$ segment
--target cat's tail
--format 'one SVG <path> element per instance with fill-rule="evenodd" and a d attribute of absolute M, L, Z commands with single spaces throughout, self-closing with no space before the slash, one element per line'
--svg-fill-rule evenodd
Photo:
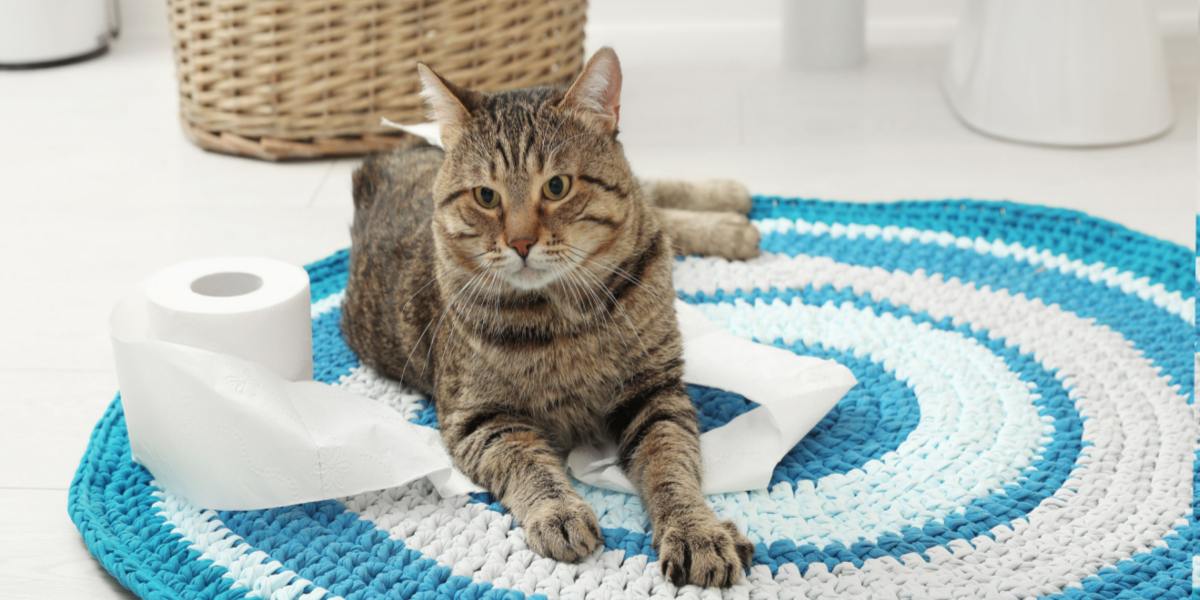
<path fill-rule="evenodd" d="M 382 164 L 381 155 L 371 155 L 352 173 L 352 189 L 353 201 L 356 211 L 362 211 L 373 205 L 379 189 L 384 182 L 382 178 L 386 177 L 386 170 Z"/>

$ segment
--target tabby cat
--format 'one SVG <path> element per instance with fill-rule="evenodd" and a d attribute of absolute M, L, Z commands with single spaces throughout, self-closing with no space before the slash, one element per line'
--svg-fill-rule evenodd
<path fill-rule="evenodd" d="M 351 270 L 342 314 L 345 338 L 365 364 L 434 398 L 443 439 L 458 468 L 498 497 L 523 527 L 529 547 L 541 555 L 568 562 L 583 560 L 603 544 L 595 513 L 572 486 L 563 466 L 564 455 L 577 444 L 611 441 L 619 448 L 620 464 L 645 500 L 663 573 L 677 585 L 729 586 L 749 567 L 754 548 L 732 523 L 719 521 L 700 492 L 701 469 L 697 415 L 683 387 L 680 335 L 673 308 L 672 251 L 748 258 L 758 253 L 758 233 L 745 217 L 750 201 L 744 188 L 732 182 L 639 184 L 632 174 L 617 136 L 621 74 L 616 54 L 606 47 L 595 54 L 569 89 L 540 88 L 485 94 L 458 87 L 419 64 L 425 97 L 440 128 L 445 151 L 423 143 L 368 159 L 354 174 Z"/>

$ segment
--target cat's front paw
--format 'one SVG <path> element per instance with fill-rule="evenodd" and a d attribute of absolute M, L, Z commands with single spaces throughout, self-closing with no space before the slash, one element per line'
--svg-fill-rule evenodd
<path fill-rule="evenodd" d="M 660 564 L 664 575 L 676 586 L 690 585 L 728 587 L 740 581 L 744 570 L 751 565 L 754 549 L 748 539 L 729 521 L 722 522 L 712 518 L 700 523 L 692 522 L 667 526 L 659 538 L 658 549 Z"/>
<path fill-rule="evenodd" d="M 568 498 L 564 499 L 544 501 L 533 507 L 522 523 L 529 547 L 542 556 L 565 562 L 578 562 L 592 553 L 601 545 L 603 539 L 596 516 L 590 506 L 580 498 Z"/>
<path fill-rule="evenodd" d="M 711 254 L 732 260 L 744 260 L 756 257 L 760 254 L 760 232 L 745 216 L 737 214 L 718 214 L 714 215 L 715 225 L 707 242 Z"/>

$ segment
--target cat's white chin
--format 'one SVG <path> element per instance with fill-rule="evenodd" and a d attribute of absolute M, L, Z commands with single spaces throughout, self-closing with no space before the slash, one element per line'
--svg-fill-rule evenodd
<path fill-rule="evenodd" d="M 557 274 L 553 270 L 547 269 L 540 269 L 525 265 L 505 275 L 507 282 L 515 288 L 522 290 L 532 290 L 539 289 L 546 286 L 557 278 Z"/>

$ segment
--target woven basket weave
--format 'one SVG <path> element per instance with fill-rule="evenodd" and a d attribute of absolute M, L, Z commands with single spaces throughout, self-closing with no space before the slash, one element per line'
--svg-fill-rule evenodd
<path fill-rule="evenodd" d="M 426 116 L 414 63 L 425 61 L 454 83 L 486 91 L 528 86 L 567 83 L 581 69 L 587 0 L 168 0 L 180 99 L 181 120 L 188 137 L 206 149 L 273 160 L 359 154 L 384 149 L 399 143 L 404 134 L 380 126 L 380 116 L 399 122 L 421 122 Z"/>

